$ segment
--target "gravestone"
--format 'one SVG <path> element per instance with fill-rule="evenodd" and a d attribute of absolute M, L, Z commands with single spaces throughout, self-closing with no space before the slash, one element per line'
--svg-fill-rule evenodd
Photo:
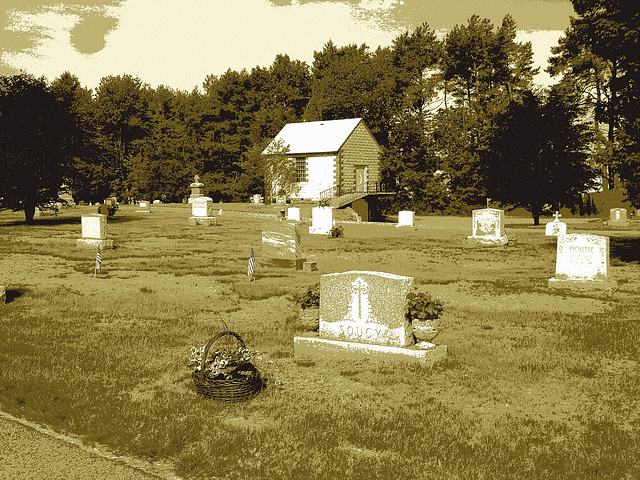
<path fill-rule="evenodd" d="M 316 234 L 329 235 L 330 231 L 334 224 L 334 211 L 333 207 L 322 207 L 318 206 L 312 208 L 312 224 L 309 229 L 309 234 Z"/>
<path fill-rule="evenodd" d="M 151 213 L 151 203 L 148 201 L 144 200 L 139 202 L 139 205 L 135 212 L 140 213 Z"/>
<path fill-rule="evenodd" d="M 548 222 L 545 227 L 545 236 L 557 236 L 566 234 L 566 230 L 567 224 L 559 221 L 559 213 L 556 211 L 554 220 L 552 222 Z"/>
<path fill-rule="evenodd" d="M 100 214 L 90 214 L 81 216 L 82 234 L 82 238 L 77 239 L 77 245 L 82 246 L 88 246 L 97 247 L 98 245 L 103 249 L 108 249 L 113 248 L 113 240 L 107 238 L 107 216 Z"/>
<path fill-rule="evenodd" d="M 255 204 L 260 204 L 264 203 L 264 201 L 263 197 L 259 194 L 253 194 L 251 198 L 251 202 Z"/>
<path fill-rule="evenodd" d="M 210 197 L 203 196 L 199 197 L 191 198 L 192 216 L 188 219 L 189 224 L 207 226 L 216 225 L 216 218 L 214 215 L 214 206 L 213 201 Z"/>
<path fill-rule="evenodd" d="M 305 259 L 303 259 L 300 226 L 298 223 L 283 221 L 264 224 L 262 232 L 262 263 L 288 268 L 293 268 L 297 270 L 302 269 Z"/>
<path fill-rule="evenodd" d="M 627 214 L 627 208 L 611 208 L 610 211 L 610 218 L 608 224 L 610 226 L 615 226 L 628 227 L 630 224 Z"/>
<path fill-rule="evenodd" d="M 301 219 L 300 212 L 300 208 L 296 207 L 289 207 L 287 211 L 287 220 L 294 221 L 300 221 Z"/>
<path fill-rule="evenodd" d="M 287 199 L 286 196 L 276 196 L 276 204 L 282 205 L 287 203 Z"/>
<path fill-rule="evenodd" d="M 609 277 L 609 237 L 587 234 L 569 234 L 558 237 L 556 267 L 555 276 L 548 281 L 548 287 L 553 288 L 566 288 L 578 290 L 589 290 L 598 289 L 611 290 L 615 288 L 616 282 Z"/>
<path fill-rule="evenodd" d="M 408 226 L 413 227 L 414 225 L 414 221 L 415 213 L 412 211 L 408 211 L 404 210 L 406 211 L 399 211 L 398 216 L 398 220 L 397 227 Z"/>
<path fill-rule="evenodd" d="M 472 235 L 467 237 L 468 242 L 480 245 L 497 246 L 506 245 L 508 242 L 504 227 L 504 210 L 487 208 L 485 209 L 473 210 Z"/>
<path fill-rule="evenodd" d="M 294 338 L 294 350 L 297 355 L 328 355 L 334 357 L 362 357 L 380 359 L 413 359 L 432 364 L 446 355 L 446 345 L 425 344 L 415 345 L 412 326 L 406 315 L 407 296 L 413 285 L 413 278 L 380 272 L 366 271 L 350 271 L 348 272 L 322 275 L 320 285 L 320 317 L 318 334 L 309 334 Z"/>

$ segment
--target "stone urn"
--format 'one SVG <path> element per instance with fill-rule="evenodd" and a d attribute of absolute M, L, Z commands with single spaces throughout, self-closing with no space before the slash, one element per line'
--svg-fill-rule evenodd
<path fill-rule="evenodd" d="M 303 326 L 308 330 L 314 331 L 318 331 L 319 327 L 319 307 L 312 307 L 308 308 L 304 308 L 300 310 L 300 321 Z"/>
<path fill-rule="evenodd" d="M 413 333 L 416 339 L 416 342 L 427 342 L 431 343 L 436 337 L 439 333 L 440 322 L 438 318 L 434 316 L 434 318 L 420 320 L 416 319 L 412 319 Z"/>

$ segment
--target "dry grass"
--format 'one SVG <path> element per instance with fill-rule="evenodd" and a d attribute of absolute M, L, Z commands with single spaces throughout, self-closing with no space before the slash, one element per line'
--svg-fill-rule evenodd
<path fill-rule="evenodd" d="M 629 234 L 623 239 L 612 238 L 612 252 L 620 252 L 612 272 L 622 287 L 612 297 L 547 291 L 545 280 L 553 275 L 555 251 L 540 229 L 511 227 L 519 242 L 506 248 L 476 249 L 465 246 L 466 230 L 458 228 L 430 228 L 426 218 L 419 229 L 347 224 L 342 239 L 303 236 L 306 254 L 321 270 L 311 273 L 263 267 L 260 262 L 260 228 L 267 220 L 255 206 L 225 206 L 222 227 L 188 227 L 188 207 L 167 205 L 144 217 L 123 206 L 108 229 L 118 248 L 103 252 L 103 275 L 93 280 L 94 251 L 77 248 L 80 208 L 33 226 L 20 225 L 18 215 L 0 213 L 0 275 L 13 300 L 0 310 L 0 409 L 146 459 L 169 459 L 181 475 L 192 478 L 267 479 L 397 478 L 416 479 L 527 479 L 640 478 L 639 400 L 640 306 L 632 295 L 640 286 L 640 276 Z M 302 331 L 293 295 L 319 280 L 320 274 L 354 269 L 377 270 L 413 276 L 419 290 L 430 292 L 445 302 L 442 333 L 437 340 L 449 346 L 449 357 L 431 371 L 414 364 L 308 361 L 293 357 L 292 337 Z M 222 328 L 223 322 L 242 336 L 249 348 L 264 351 L 268 388 L 250 403 L 226 405 L 196 396 L 186 364 L 190 345 L 202 345 Z M 250 245 L 257 253 L 258 276 L 254 284 L 245 275 Z"/>

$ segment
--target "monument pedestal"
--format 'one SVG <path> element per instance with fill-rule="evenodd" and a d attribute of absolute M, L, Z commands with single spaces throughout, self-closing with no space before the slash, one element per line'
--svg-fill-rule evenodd
<path fill-rule="evenodd" d="M 548 279 L 548 288 L 559 289 L 569 289 L 573 291 L 588 293 L 595 290 L 598 291 L 613 292 L 617 287 L 617 283 L 615 280 L 608 278 L 604 278 L 600 280 L 596 279 L 587 279 L 559 276 Z"/>
<path fill-rule="evenodd" d="M 397 347 L 382 345 L 343 341 L 321 338 L 316 334 L 310 333 L 303 336 L 294 337 L 294 353 L 295 357 L 304 356 L 315 358 L 346 359 L 368 359 L 390 361 L 417 361 L 430 367 L 447 356 L 447 345 L 436 345 L 424 342 L 406 347 Z"/>
<path fill-rule="evenodd" d="M 191 225 L 214 226 L 218 224 L 217 223 L 216 217 L 205 217 L 191 216 L 193 217 L 189 217 L 188 222 Z"/>
<path fill-rule="evenodd" d="M 495 236 L 472 236 L 467 236 L 467 243 L 473 245 L 496 246 L 503 246 L 508 244 L 508 240 L 506 235 L 494 237 Z"/>
<path fill-rule="evenodd" d="M 101 249 L 114 249 L 114 241 L 111 239 L 100 239 L 86 238 L 77 239 L 77 246 L 97 248 L 99 245 Z"/>

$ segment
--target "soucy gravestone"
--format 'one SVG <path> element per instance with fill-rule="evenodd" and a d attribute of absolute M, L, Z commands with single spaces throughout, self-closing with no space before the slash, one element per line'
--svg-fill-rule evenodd
<path fill-rule="evenodd" d="M 413 278 L 379 272 L 363 271 L 362 270 L 322 275 L 320 285 L 320 310 L 319 333 L 294 337 L 294 351 L 296 355 L 338 358 L 363 358 L 379 360 L 419 361 L 427 365 L 432 365 L 446 356 L 447 346 L 427 343 L 414 344 L 413 330 L 406 314 L 407 296 L 413 284 Z"/>
<path fill-rule="evenodd" d="M 548 284 L 549 288 L 564 288 L 589 289 L 598 288 L 611 289 L 615 287 L 616 282 L 609 278 L 609 237 L 587 234 L 569 234 L 558 236 L 556 268 L 555 277 L 549 279 Z"/>
<path fill-rule="evenodd" d="M 354 271 L 342 273 L 329 274 L 321 276 L 320 338 L 402 347 L 410 345 L 413 341 L 411 325 L 406 317 L 406 297 L 413 284 L 413 278 L 378 272 Z"/>

